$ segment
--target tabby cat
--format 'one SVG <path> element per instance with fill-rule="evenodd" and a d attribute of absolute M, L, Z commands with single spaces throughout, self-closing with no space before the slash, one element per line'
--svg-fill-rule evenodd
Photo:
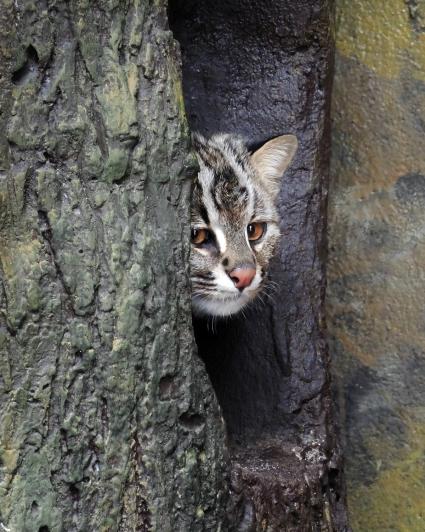
<path fill-rule="evenodd" d="M 259 293 L 267 275 L 269 263 L 279 239 L 279 219 L 276 203 L 281 177 L 294 155 L 297 148 L 296 136 L 288 135 L 276 137 L 251 154 L 240 137 L 229 134 L 216 134 L 208 140 L 199 135 L 194 135 L 194 145 L 199 162 L 200 168 L 192 193 L 191 221 L 191 275 L 193 311 L 195 315 L 226 316 L 237 313 Z"/>

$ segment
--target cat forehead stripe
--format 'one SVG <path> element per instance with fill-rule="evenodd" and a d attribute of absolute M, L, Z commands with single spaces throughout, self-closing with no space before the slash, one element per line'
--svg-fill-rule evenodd
<path fill-rule="evenodd" d="M 235 175 L 242 185 L 246 185 L 247 177 L 248 153 L 241 139 L 227 135 L 216 135 L 207 142 L 204 138 L 201 142 L 199 136 L 196 145 L 198 149 L 198 153 L 205 166 L 214 170 L 214 173 L 231 173 Z"/>
<path fill-rule="evenodd" d="M 212 229 L 216 237 L 218 246 L 221 253 L 225 253 L 227 247 L 226 238 L 224 233 L 220 227 L 216 226 L 216 227 L 212 226 Z"/>
<path fill-rule="evenodd" d="M 219 214 L 216 208 L 214 198 L 212 192 L 212 187 L 214 180 L 214 175 L 212 169 L 205 169 L 202 173 L 202 179 L 199 180 L 202 188 L 202 204 L 198 207 L 203 207 L 207 214 L 209 223 L 218 223 L 219 218 Z"/>

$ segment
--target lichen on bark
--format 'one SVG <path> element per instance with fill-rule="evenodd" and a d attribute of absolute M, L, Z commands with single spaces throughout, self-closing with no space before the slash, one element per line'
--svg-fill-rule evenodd
<path fill-rule="evenodd" d="M 167 26 L 166 2 L 122 1 L 2 2 L 1 70 L 0 211 L 1 292 L 0 309 L 0 523 L 12 530 L 218 530 L 223 526 L 226 497 L 226 466 L 223 423 L 204 368 L 194 353 L 186 272 L 189 176 L 193 169 L 182 102 L 178 50 Z"/>

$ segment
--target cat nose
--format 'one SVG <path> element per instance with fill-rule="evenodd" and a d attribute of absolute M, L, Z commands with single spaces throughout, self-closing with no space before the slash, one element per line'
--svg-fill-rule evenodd
<path fill-rule="evenodd" d="M 229 276 L 232 280 L 237 288 L 241 291 L 246 287 L 250 285 L 255 276 L 256 272 L 255 268 L 251 266 L 244 266 L 242 267 L 238 267 L 229 272 Z"/>

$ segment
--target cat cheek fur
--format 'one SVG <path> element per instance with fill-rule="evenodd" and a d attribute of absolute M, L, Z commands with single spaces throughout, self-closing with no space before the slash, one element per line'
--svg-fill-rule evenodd
<path fill-rule="evenodd" d="M 251 156 L 241 138 L 233 135 L 216 135 L 207 140 L 198 135 L 193 139 L 200 165 L 200 170 L 193 188 L 191 213 L 192 227 L 208 229 L 212 237 L 209 242 L 199 246 L 192 244 L 190 265 L 191 269 L 193 312 L 198 315 L 227 316 L 238 312 L 255 298 L 264 285 L 270 261 L 279 240 L 278 214 L 275 203 L 281 176 L 296 151 L 296 139 L 291 135 L 270 140 Z M 255 267 L 255 274 L 248 283 L 237 289 L 232 270 Z M 256 242 L 248 242 L 247 225 L 256 221 L 267 224 L 265 234 Z"/>

